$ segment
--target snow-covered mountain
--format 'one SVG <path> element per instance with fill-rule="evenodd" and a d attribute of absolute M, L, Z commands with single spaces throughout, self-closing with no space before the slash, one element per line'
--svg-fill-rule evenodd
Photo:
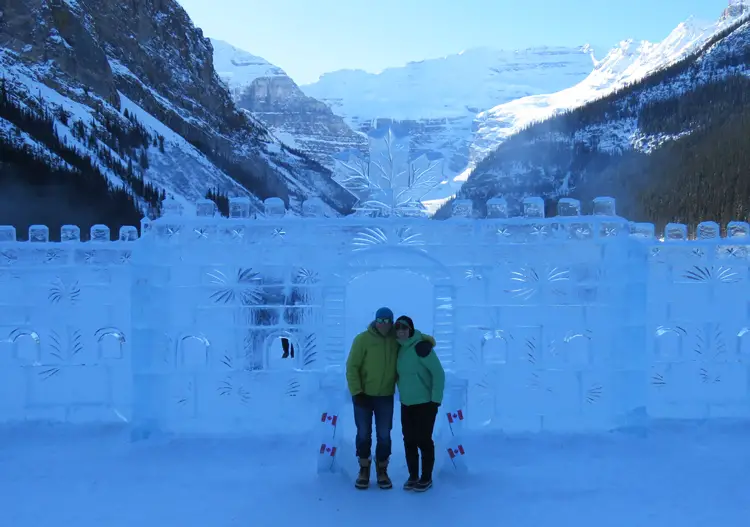
<path fill-rule="evenodd" d="M 214 51 L 214 66 L 219 76 L 229 89 L 237 106 L 250 112 L 268 128 L 273 134 L 287 145 L 308 155 L 329 168 L 334 168 L 333 155 L 344 150 L 352 149 L 366 151 L 367 145 L 366 137 L 356 133 L 324 103 L 305 95 L 290 77 L 280 68 L 263 59 L 220 40 L 211 39 Z"/>
<path fill-rule="evenodd" d="M 589 45 L 578 48 L 536 48 L 520 51 L 502 51 L 480 48 L 438 59 L 425 60 L 373 74 L 358 70 L 343 70 L 325 74 L 315 83 L 300 86 L 306 94 L 326 103 L 356 131 L 365 132 L 374 127 L 379 119 L 404 120 L 409 128 L 413 157 L 426 152 L 440 152 L 446 159 L 446 176 L 450 179 L 426 197 L 428 210 L 434 210 L 462 187 L 473 167 L 507 138 L 529 125 L 608 94 L 678 60 L 697 49 L 713 35 L 733 22 L 743 11 L 742 5 L 732 5 L 716 22 L 703 22 L 692 18 L 680 24 L 660 43 L 623 41 L 598 61 Z"/>
<path fill-rule="evenodd" d="M 628 40 L 622 42 L 611 50 L 603 59 L 597 62 L 593 71 L 581 82 L 558 92 L 525 97 L 501 104 L 479 114 L 476 119 L 476 131 L 470 150 L 469 167 L 455 179 L 458 183 L 465 181 L 473 167 L 507 138 L 532 123 L 544 120 L 554 115 L 580 106 L 588 102 L 607 95 L 627 85 L 635 82 L 693 52 L 715 34 L 734 22 L 744 11 L 741 4 L 728 8 L 716 22 L 705 22 L 691 18 L 680 24 L 660 43 Z"/>
<path fill-rule="evenodd" d="M 389 68 L 376 74 L 358 70 L 343 70 L 324 74 L 317 82 L 300 87 L 305 94 L 326 103 L 356 131 L 366 132 L 375 127 L 378 120 L 400 120 L 409 128 L 413 158 L 427 152 L 440 152 L 446 159 L 445 169 L 449 177 L 466 169 L 476 114 L 502 103 L 527 96 L 559 90 L 575 84 L 586 77 L 594 68 L 595 60 L 590 45 L 577 48 L 544 47 L 515 51 L 501 51 L 485 48 L 472 49 L 450 56 L 410 63 L 403 67 Z M 443 187 L 435 191 L 434 196 L 448 196 L 454 189 Z"/>
<path fill-rule="evenodd" d="M 114 188 L 124 189 L 142 201 L 142 186 L 150 185 L 182 202 L 190 213 L 190 204 L 213 188 L 230 195 L 247 195 L 258 209 L 262 198 L 279 195 L 296 211 L 307 197 L 320 197 L 329 205 L 331 213 L 349 211 L 354 198 L 331 178 L 330 171 L 278 141 L 259 122 L 237 109 L 214 69 L 212 45 L 175 0 L 142 0 L 138 2 L 102 2 L 95 0 L 19 0 L 4 4 L 0 16 L 0 71 L 4 80 L 4 92 L 10 104 L 25 111 L 22 117 L 0 121 L 5 137 L 25 135 L 35 151 L 47 150 L 56 137 L 68 148 L 91 160 Z M 49 118 L 54 117 L 53 135 L 43 137 L 30 132 L 32 120 Z"/>
<path fill-rule="evenodd" d="M 724 13 L 717 27 L 721 28 L 691 53 L 631 84 L 620 87 L 608 95 L 530 126 L 511 136 L 478 164 L 461 189 L 459 197 L 473 199 L 480 210 L 487 198 L 502 196 L 515 208 L 524 196 L 537 195 L 547 198 L 550 205 L 560 197 L 575 197 L 585 203 L 598 194 L 617 198 L 619 212 L 635 221 L 669 222 L 728 221 L 735 217 L 745 217 L 749 212 L 750 186 L 747 176 L 750 130 L 750 7 L 736 4 Z"/>

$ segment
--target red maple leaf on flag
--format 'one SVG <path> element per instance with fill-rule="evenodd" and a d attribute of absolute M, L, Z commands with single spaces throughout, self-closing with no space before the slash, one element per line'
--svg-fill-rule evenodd
<path fill-rule="evenodd" d="M 461 456 L 465 455 L 465 451 L 462 445 L 459 444 L 455 449 L 449 447 L 447 450 L 451 459 L 454 459 L 457 455 L 461 455 Z"/>
<path fill-rule="evenodd" d="M 337 422 L 337 415 L 330 415 L 326 412 L 325 411 L 322 415 L 321 422 L 325 422 L 328 421 L 333 426 L 335 426 Z"/>
<path fill-rule="evenodd" d="M 463 414 L 461 409 L 459 409 L 455 412 L 448 412 L 447 415 L 449 423 L 452 424 L 456 421 L 454 420 L 462 421 L 464 418 Z"/>
<path fill-rule="evenodd" d="M 334 446 L 329 446 L 325 444 L 322 444 L 320 448 L 320 453 L 321 455 L 326 454 L 326 453 L 332 457 L 335 456 L 336 451 L 336 447 Z"/>

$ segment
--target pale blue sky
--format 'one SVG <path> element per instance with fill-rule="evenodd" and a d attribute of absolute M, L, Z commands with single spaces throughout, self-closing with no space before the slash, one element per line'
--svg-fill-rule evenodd
<path fill-rule="evenodd" d="M 655 41 L 662 40 L 679 23 L 692 15 L 701 20 L 716 20 L 727 5 L 729 0 L 178 0 L 207 37 L 221 39 L 264 58 L 282 68 L 299 84 L 314 82 L 321 73 L 347 68 L 357 68 L 375 72 L 390 66 L 400 66 L 407 62 L 452 54 L 471 47 L 484 46 L 509 49 L 546 45 L 572 46 L 590 43 L 598 48 L 597 59 L 619 41 L 630 38 Z"/>

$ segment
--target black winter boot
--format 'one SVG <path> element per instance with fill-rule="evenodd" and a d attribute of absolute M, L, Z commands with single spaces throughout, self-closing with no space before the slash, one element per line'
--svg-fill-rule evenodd
<path fill-rule="evenodd" d="M 415 475 L 411 475 L 408 479 L 403 485 L 403 489 L 408 491 L 410 490 L 414 490 L 419 480 L 419 477 Z"/>
<path fill-rule="evenodd" d="M 378 461 L 376 466 L 377 474 L 377 480 L 378 484 L 381 489 L 392 489 L 392 482 L 387 473 L 388 461 L 386 460 L 384 461 Z"/>
<path fill-rule="evenodd" d="M 423 475 L 415 485 L 413 490 L 416 492 L 423 492 L 427 490 L 432 487 L 432 481 L 431 477 L 426 479 Z"/>
<path fill-rule="evenodd" d="M 418 492 L 422 492 L 427 490 L 432 487 L 432 472 L 434 467 L 435 459 L 434 444 L 422 450 L 422 476 L 416 484 L 414 490 Z"/>
<path fill-rule="evenodd" d="M 419 450 L 417 444 L 408 443 L 404 442 L 405 451 L 405 455 L 408 472 L 410 476 L 414 476 L 417 480 L 419 477 L 419 468 L 420 464 L 419 455 Z"/>
<path fill-rule="evenodd" d="M 358 476 L 355 482 L 355 487 L 358 489 L 367 489 L 369 486 L 370 473 L 371 465 L 371 458 L 359 458 L 359 464 L 360 468 L 359 471 Z"/>

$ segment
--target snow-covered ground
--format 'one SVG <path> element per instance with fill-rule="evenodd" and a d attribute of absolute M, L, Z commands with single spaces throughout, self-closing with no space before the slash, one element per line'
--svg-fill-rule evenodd
<path fill-rule="evenodd" d="M 747 525 L 750 510 L 747 489 L 750 484 L 750 458 L 746 453 L 750 425 L 681 424 L 656 426 L 644 433 L 613 433 L 595 436 L 475 436 L 471 442 L 471 474 L 464 478 L 437 474 L 433 489 L 422 495 L 401 491 L 400 486 L 406 474 L 400 454 L 394 454 L 394 490 L 355 490 L 351 480 L 340 475 L 318 476 L 315 470 L 316 451 L 307 438 L 293 435 L 266 440 L 232 438 L 165 440 L 130 443 L 125 429 L 42 426 L 0 429 L 0 525 L 16 527 L 69 526 L 83 527 L 168 526 L 191 527 L 327 525 L 375 526 L 428 525 L 497 525 L 517 527 L 575 526 L 628 527 L 674 526 L 685 527 L 741 527 Z M 393 429 L 393 439 L 400 442 L 400 429 Z"/>

